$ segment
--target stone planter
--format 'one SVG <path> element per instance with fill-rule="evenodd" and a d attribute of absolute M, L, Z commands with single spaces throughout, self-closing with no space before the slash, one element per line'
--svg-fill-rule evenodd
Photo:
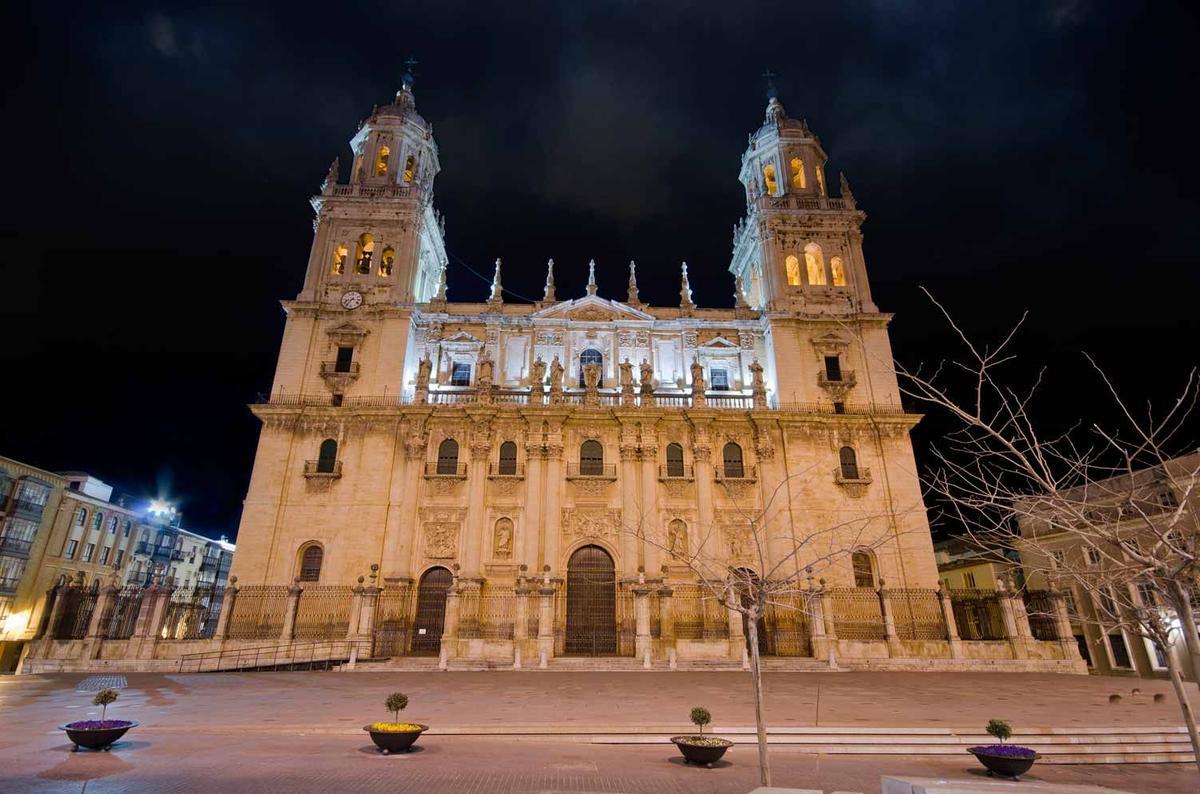
<path fill-rule="evenodd" d="M 1031 749 L 1012 745 L 993 745 L 968 748 L 968 752 L 974 755 L 987 769 L 989 774 L 1018 780 L 1020 775 L 1025 774 L 1041 756 Z"/>
<path fill-rule="evenodd" d="M 670 739 L 678 748 L 684 757 L 686 763 L 701 765 L 711 768 L 712 764 L 721 759 L 733 742 L 724 738 L 705 736 L 675 736 Z"/>
<path fill-rule="evenodd" d="M 126 720 L 87 720 L 69 723 L 57 727 L 67 733 L 68 738 L 74 745 L 72 751 L 76 752 L 81 747 L 92 750 L 102 750 L 106 752 L 130 729 L 137 726 L 139 722 Z"/>
<path fill-rule="evenodd" d="M 402 752 L 409 752 L 410 748 L 424 731 L 428 730 L 428 725 L 414 724 L 417 729 L 410 731 L 384 731 L 376 730 L 370 725 L 364 726 L 364 730 L 370 734 L 372 740 L 380 752 L 385 755 Z"/>

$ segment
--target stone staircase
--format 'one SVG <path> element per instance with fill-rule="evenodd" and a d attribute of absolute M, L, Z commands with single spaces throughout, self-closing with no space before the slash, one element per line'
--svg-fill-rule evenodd
<path fill-rule="evenodd" d="M 598 657 L 576 656 L 559 656 L 549 660 L 546 671 L 598 672 L 669 672 L 673 670 L 665 660 L 655 660 L 650 668 L 645 668 L 641 660 L 631 657 L 606 656 Z M 369 659 L 358 659 L 352 671 L 347 664 L 338 666 L 335 670 L 348 672 L 417 671 L 439 671 L 437 657 L 400 657 Z M 763 672 L 830 672 L 830 667 L 826 662 L 804 657 L 790 658 L 771 657 L 762 659 Z M 744 669 L 740 660 L 730 659 L 696 659 L 692 660 L 678 660 L 674 671 L 701 671 L 740 672 Z M 448 671 L 464 671 L 513 670 L 511 662 L 455 658 L 448 662 Z M 524 659 L 522 670 L 539 670 L 538 659 Z"/>

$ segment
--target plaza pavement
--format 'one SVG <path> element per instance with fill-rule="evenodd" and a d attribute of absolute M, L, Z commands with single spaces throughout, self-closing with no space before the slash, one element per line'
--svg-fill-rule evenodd
<path fill-rule="evenodd" d="M 440 792 L 747 792 L 757 783 L 754 747 L 734 746 L 727 766 L 712 770 L 684 767 L 671 745 L 611 746 L 572 740 L 571 734 L 631 729 L 688 730 L 687 713 L 694 704 L 712 710 L 715 730 L 748 726 L 754 721 L 745 673 L 527 672 L 459 673 L 255 673 L 192 675 L 132 674 L 110 714 L 143 723 L 109 754 L 73 753 L 56 724 L 92 715 L 91 693 L 75 690 L 83 675 L 0 677 L 0 707 L 7 729 L 0 738 L 0 792 L 284 792 L 369 791 Z M 979 727 L 993 716 L 1010 720 L 1019 733 L 1022 727 L 1176 726 L 1181 722 L 1166 682 L 1075 676 L 868 673 L 856 674 L 779 674 L 765 676 L 768 722 L 772 727 L 835 726 Z M 967 755 L 930 758 L 812 755 L 781 746 L 772 749 L 777 785 L 877 793 L 881 774 L 964 776 L 975 774 L 976 762 Z M 1132 792 L 1200 792 L 1200 777 L 1191 764 L 1039 766 L 1033 778 L 1062 783 L 1092 783 Z M 411 704 L 401 717 L 430 724 L 436 730 L 421 738 L 421 752 L 385 758 L 374 753 L 360 726 L 385 717 L 382 699 L 396 689 L 408 693 Z M 511 739 L 482 735 L 520 726 L 562 735 Z M 1162 703 L 1152 702 L 1155 692 L 1168 694 Z M 1120 703 L 1107 702 L 1114 692 L 1124 695 Z"/>

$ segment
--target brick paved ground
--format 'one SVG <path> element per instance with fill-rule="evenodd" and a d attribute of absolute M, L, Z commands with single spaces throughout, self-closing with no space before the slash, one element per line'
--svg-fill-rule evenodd
<path fill-rule="evenodd" d="M 360 729 L 365 722 L 385 717 L 380 704 L 385 694 L 400 688 L 412 698 L 404 717 L 448 729 L 497 728 L 516 723 L 586 730 L 593 727 L 658 726 L 680 729 L 690 707 L 701 702 L 713 710 L 718 726 L 738 727 L 752 722 L 744 675 L 720 673 L 304 673 L 166 676 L 133 673 L 109 715 L 142 721 L 127 743 L 108 754 L 73 753 L 55 724 L 91 716 L 90 693 L 75 691 L 82 675 L 0 678 L 0 709 L 7 728 L 0 737 L 0 792 L 260 792 L 392 791 L 409 792 L 746 792 L 758 780 L 753 747 L 739 745 L 729 752 L 730 765 L 713 771 L 683 767 L 672 746 L 606 746 L 578 742 L 430 735 L 421 738 L 422 752 L 389 758 L 375 754 Z M 767 676 L 771 726 L 827 725 L 978 726 L 994 715 L 1008 718 L 1019 726 L 1177 725 L 1178 711 L 1171 703 L 1153 704 L 1151 694 L 1167 689 L 1159 682 L 1063 676 L 876 674 L 780 674 Z M 974 773 L 971 757 L 914 758 L 812 756 L 781 747 L 773 749 L 779 785 L 877 793 L 881 773 L 962 776 Z M 1191 765 L 1043 766 L 1036 776 L 1049 781 L 1102 784 L 1129 791 L 1163 793 L 1200 791 L 1200 779 Z M 1111 707 L 1107 695 L 1120 690 L 1127 697 Z M 1131 686 L 1141 687 L 1143 695 L 1130 697 Z"/>

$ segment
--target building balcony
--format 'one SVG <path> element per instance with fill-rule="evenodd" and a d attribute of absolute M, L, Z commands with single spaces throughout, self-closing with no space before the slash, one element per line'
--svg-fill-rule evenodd
<path fill-rule="evenodd" d="M 176 549 L 171 552 L 170 560 L 177 562 L 181 562 L 185 560 L 188 556 L 184 550 L 180 549 Z"/>
<path fill-rule="evenodd" d="M 433 462 L 426 462 L 424 476 L 427 478 L 444 478 L 465 479 L 467 475 L 467 465 L 464 463 L 453 463 L 445 461 L 435 461 Z"/>
<path fill-rule="evenodd" d="M 823 388 L 837 388 L 848 389 L 857 385 L 855 370 L 842 370 L 837 377 L 832 377 L 825 371 L 820 372 L 818 379 L 818 384 Z"/>
<path fill-rule="evenodd" d="M 40 517 L 44 511 L 45 505 L 28 501 L 22 499 L 16 498 L 11 501 L 10 512 L 23 514 L 32 517 Z"/>
<path fill-rule="evenodd" d="M 20 581 L 20 577 L 5 577 L 0 579 L 0 596 L 15 596 Z"/>
<path fill-rule="evenodd" d="M 589 464 L 567 463 L 566 479 L 576 479 L 589 479 L 616 480 L 617 476 L 615 464 Z"/>
<path fill-rule="evenodd" d="M 219 568 L 220 565 L 221 555 L 206 555 L 202 557 L 199 566 L 199 571 L 203 572 L 214 571 Z"/>
<path fill-rule="evenodd" d="M 147 541 L 140 541 L 135 545 L 134 554 L 151 557 L 165 562 L 172 557 L 174 550 L 172 546 L 162 545 Z"/>
<path fill-rule="evenodd" d="M 659 480 L 666 481 L 690 481 L 694 480 L 694 474 L 693 467 L 689 465 L 677 464 L 675 465 L 669 464 L 659 466 Z"/>
<path fill-rule="evenodd" d="M 753 482 L 757 481 L 757 467 L 754 465 L 744 465 L 737 467 L 720 465 L 715 467 L 714 477 L 717 482 Z"/>
<path fill-rule="evenodd" d="M 307 478 L 320 479 L 336 479 L 342 477 L 342 461 L 338 460 L 331 461 L 327 460 L 305 460 L 303 475 Z"/>
<path fill-rule="evenodd" d="M 838 466 L 834 471 L 835 482 L 840 485 L 863 485 L 870 484 L 872 480 L 870 468 L 861 466 L 853 468 Z"/>
<path fill-rule="evenodd" d="M 489 478 L 508 478 L 523 479 L 525 475 L 524 465 L 520 463 L 496 463 L 494 462 L 489 464 Z"/>
<path fill-rule="evenodd" d="M 340 394 L 354 382 L 359 376 L 361 363 L 353 361 L 348 362 L 342 361 L 323 361 L 320 366 L 320 375 L 325 381 L 327 386 L 332 392 Z"/>
<path fill-rule="evenodd" d="M 22 559 L 27 559 L 32 545 L 32 540 L 27 540 L 14 537 L 0 537 L 0 555 Z"/>

